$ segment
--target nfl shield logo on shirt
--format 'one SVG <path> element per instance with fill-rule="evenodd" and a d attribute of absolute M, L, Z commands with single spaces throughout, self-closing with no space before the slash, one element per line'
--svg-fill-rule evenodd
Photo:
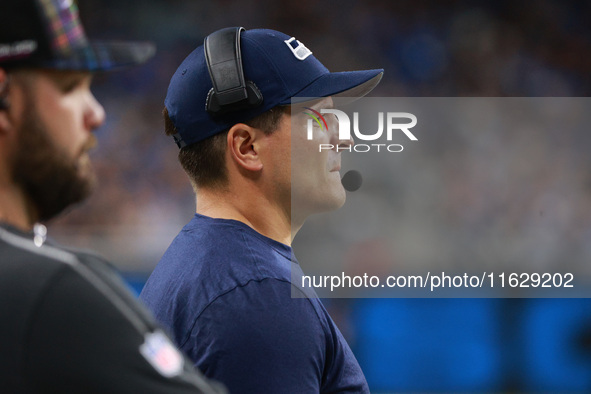
<path fill-rule="evenodd" d="M 162 375 L 166 377 L 172 377 L 181 374 L 184 363 L 184 360 L 182 356 L 169 339 L 162 331 L 154 331 L 156 332 L 146 334 L 144 343 L 140 347 L 140 352 L 151 365 Z"/>

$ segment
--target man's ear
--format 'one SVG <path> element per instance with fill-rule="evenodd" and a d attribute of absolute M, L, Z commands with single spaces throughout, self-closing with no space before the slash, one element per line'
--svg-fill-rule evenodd
<path fill-rule="evenodd" d="M 262 171 L 263 165 L 259 155 L 259 141 L 263 133 L 262 131 L 242 123 L 235 124 L 228 132 L 227 139 L 228 152 L 233 161 L 241 168 L 251 171 Z"/>

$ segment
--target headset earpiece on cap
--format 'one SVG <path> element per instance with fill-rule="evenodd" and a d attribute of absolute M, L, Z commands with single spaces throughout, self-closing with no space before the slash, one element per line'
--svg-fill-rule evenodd
<path fill-rule="evenodd" d="M 256 107 L 262 104 L 263 100 L 262 93 L 252 81 L 245 81 L 241 55 L 240 38 L 241 32 L 246 30 L 242 27 L 232 27 L 219 30 L 206 37 L 204 41 L 205 58 L 213 86 L 207 95 L 206 108 L 211 115 L 221 115 L 227 113 Z"/>

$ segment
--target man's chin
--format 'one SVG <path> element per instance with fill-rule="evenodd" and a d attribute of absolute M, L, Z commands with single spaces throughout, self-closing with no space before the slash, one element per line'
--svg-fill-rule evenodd
<path fill-rule="evenodd" d="M 333 202 L 332 207 L 327 210 L 331 210 L 330 211 L 338 209 L 344 206 L 344 205 L 346 201 L 346 192 L 343 186 L 341 185 L 340 184 L 339 189 L 339 190 L 334 193 L 336 194 L 332 200 L 333 200 Z"/>
<path fill-rule="evenodd" d="M 80 186 L 89 191 L 88 193 L 92 192 L 95 188 L 97 181 L 96 176 L 92 168 L 88 168 L 78 172 L 78 179 L 77 183 L 85 186 Z"/>
<path fill-rule="evenodd" d="M 331 208 L 327 210 L 333 210 L 341 208 L 345 204 L 346 200 L 346 191 L 341 181 L 340 173 L 336 172 L 337 176 L 332 180 L 330 197 L 327 202 L 330 201 Z"/>
<path fill-rule="evenodd" d="M 95 171 L 89 156 L 86 152 L 79 159 L 76 164 L 76 168 L 78 183 L 88 183 L 90 188 L 93 190 L 96 183 L 96 176 Z"/>

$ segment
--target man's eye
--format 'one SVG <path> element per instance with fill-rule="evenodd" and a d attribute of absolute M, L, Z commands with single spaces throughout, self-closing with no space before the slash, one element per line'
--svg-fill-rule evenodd
<path fill-rule="evenodd" d="M 78 81 L 71 81 L 65 84 L 64 84 L 62 88 L 63 92 L 67 93 L 71 92 L 77 88 L 79 86 L 80 82 Z"/>
<path fill-rule="evenodd" d="M 61 89 L 64 93 L 68 93 L 73 91 L 84 84 L 84 78 L 74 77 L 73 78 L 69 78 L 63 81 L 60 85 Z"/>

